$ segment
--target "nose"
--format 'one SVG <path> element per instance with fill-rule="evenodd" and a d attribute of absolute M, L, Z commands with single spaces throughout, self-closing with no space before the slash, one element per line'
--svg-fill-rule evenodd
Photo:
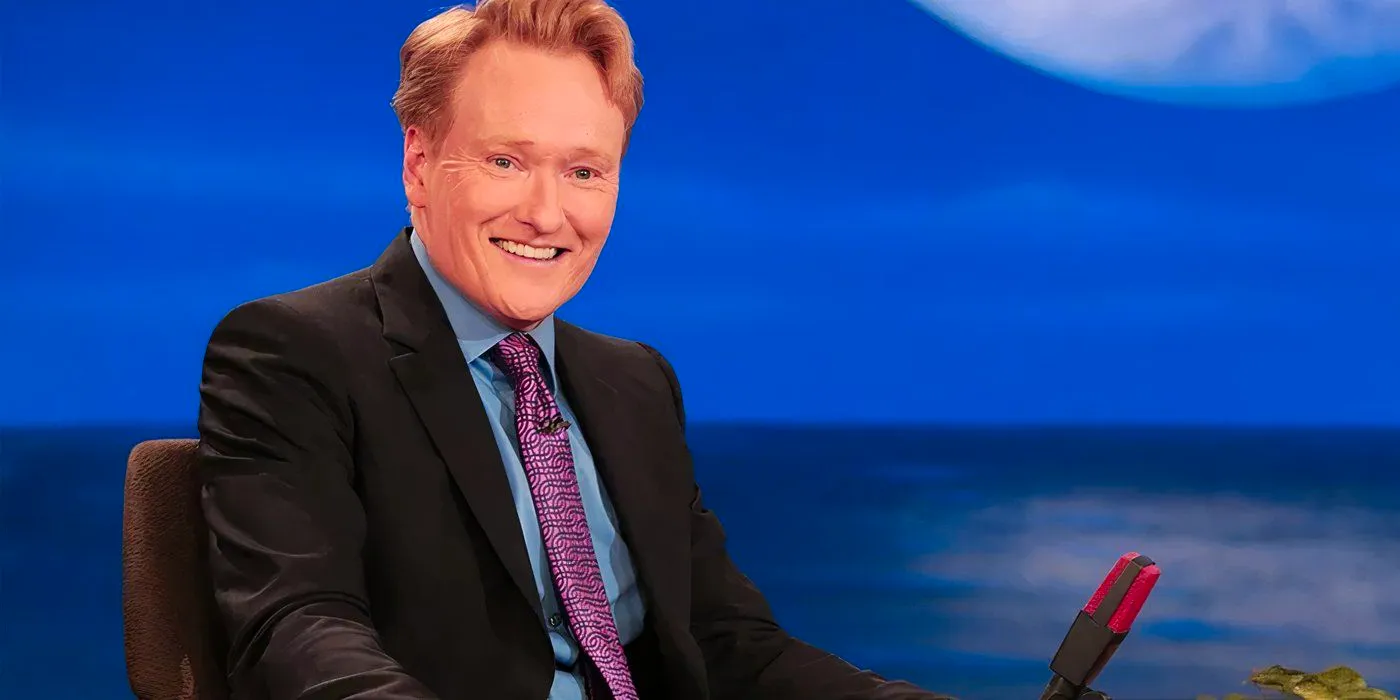
<path fill-rule="evenodd" d="M 564 214 L 562 208 L 559 183 L 552 177 L 539 172 L 530 174 L 526 195 L 515 209 L 515 218 L 520 222 L 531 226 L 543 235 L 557 231 L 564 223 Z"/>

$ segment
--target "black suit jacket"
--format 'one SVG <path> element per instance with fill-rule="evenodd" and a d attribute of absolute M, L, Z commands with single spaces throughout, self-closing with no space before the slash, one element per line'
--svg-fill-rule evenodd
<path fill-rule="evenodd" d="M 230 638 L 229 675 L 235 698 L 407 698 L 541 700 L 547 697 L 555 666 L 507 478 L 481 402 L 444 312 L 411 250 L 405 230 L 371 268 L 308 288 L 247 303 L 230 312 L 211 334 L 204 365 L 199 423 L 203 509 L 212 534 L 210 554 L 215 597 Z M 662 355 L 640 343 L 606 337 L 558 321 L 555 354 L 562 386 L 588 439 L 634 559 L 647 608 L 647 634 L 628 648 L 643 699 L 935 698 L 904 683 L 891 683 L 792 638 L 775 621 L 766 601 L 726 554 L 724 531 L 700 498 L 684 436 L 684 412 L 676 376 Z"/>

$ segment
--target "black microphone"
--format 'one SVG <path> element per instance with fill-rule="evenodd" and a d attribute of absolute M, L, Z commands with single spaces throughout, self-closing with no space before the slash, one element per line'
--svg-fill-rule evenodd
<path fill-rule="evenodd" d="M 552 417 L 544 420 L 538 426 L 541 433 L 548 435 L 553 434 L 570 427 L 571 423 L 561 416 L 556 414 Z"/>
<path fill-rule="evenodd" d="M 1135 552 L 1122 555 L 1076 618 L 1050 665 L 1053 675 L 1040 700 L 1086 700 L 1104 695 L 1088 688 L 1126 637 L 1160 575 L 1160 568 L 1149 558 Z"/>

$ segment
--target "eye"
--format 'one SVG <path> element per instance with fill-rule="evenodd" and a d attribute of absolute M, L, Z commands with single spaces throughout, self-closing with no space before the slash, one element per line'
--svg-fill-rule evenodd
<path fill-rule="evenodd" d="M 590 168 L 581 168 L 574 171 L 575 173 L 575 177 L 580 180 L 589 180 L 595 178 L 598 174 Z"/>
<path fill-rule="evenodd" d="M 508 169 L 513 167 L 513 163 L 509 158 L 499 156 L 492 158 L 492 163 L 497 167 L 503 169 Z"/>

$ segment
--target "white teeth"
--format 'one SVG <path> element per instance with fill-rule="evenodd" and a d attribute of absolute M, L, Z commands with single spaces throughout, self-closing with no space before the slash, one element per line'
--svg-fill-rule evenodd
<path fill-rule="evenodd" d="M 493 241 L 496 245 L 506 251 L 516 255 L 533 259 L 545 260 L 552 259 L 561 251 L 557 248 L 546 248 L 536 247 L 505 240 L 498 239 Z"/>

